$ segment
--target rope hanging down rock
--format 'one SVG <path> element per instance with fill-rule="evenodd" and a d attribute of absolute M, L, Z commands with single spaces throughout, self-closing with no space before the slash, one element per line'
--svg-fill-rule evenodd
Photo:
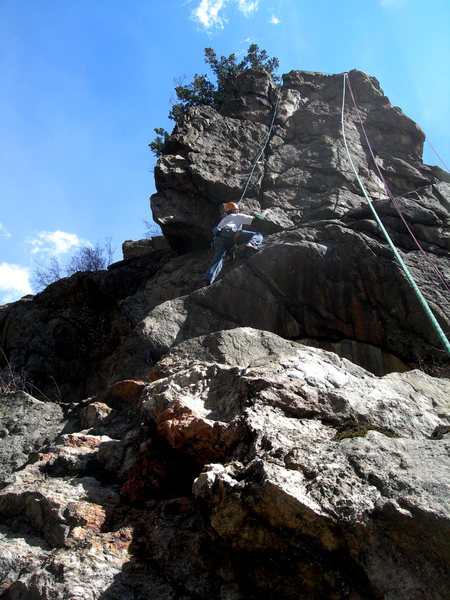
<path fill-rule="evenodd" d="M 346 81 L 348 81 L 348 73 L 344 73 L 341 118 L 341 123 L 343 139 L 347 155 L 351 166 L 354 173 L 365 198 L 376 221 L 407 278 L 409 282 L 443 344 L 448 354 L 450 355 L 450 344 L 447 338 L 431 310 L 427 302 L 422 294 L 409 270 L 400 255 L 383 224 L 359 176 L 352 159 L 347 142 L 345 132 L 344 118 Z"/>
<path fill-rule="evenodd" d="M 279 100 L 281 88 L 281 83 L 278 86 L 278 91 L 275 105 L 274 109 L 271 123 L 266 137 L 264 143 L 260 152 L 255 160 L 242 193 L 238 203 L 239 204 L 243 201 L 252 176 L 258 162 L 263 154 L 266 148 L 270 138 L 274 123 L 277 111 Z"/>
<path fill-rule="evenodd" d="M 448 292 L 450 292 L 450 286 L 439 269 L 431 259 L 415 236 L 406 220 L 387 183 L 376 160 L 375 155 L 369 140 L 367 134 L 360 112 L 356 103 L 348 73 L 346 73 L 345 76 L 347 85 L 349 89 L 352 98 L 353 104 L 356 110 L 361 127 L 370 153 L 378 174 L 389 197 L 392 202 L 394 207 L 404 224 L 413 240 L 423 255 L 425 259 L 434 271 Z"/>
<path fill-rule="evenodd" d="M 427 137 L 426 140 L 427 142 L 431 148 L 443 165 L 447 171 L 447 172 L 450 171 L 449 167 L 448 167 L 444 161 L 435 149 L 434 147 L 428 139 Z"/>

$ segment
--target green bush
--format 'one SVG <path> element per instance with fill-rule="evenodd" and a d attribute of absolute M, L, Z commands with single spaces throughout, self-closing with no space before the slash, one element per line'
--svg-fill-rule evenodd
<path fill-rule="evenodd" d="M 205 48 L 205 61 L 209 66 L 216 79 L 215 83 L 211 82 L 207 75 L 201 75 L 195 74 L 192 82 L 186 85 L 180 80 L 175 88 L 176 97 L 178 101 L 173 103 L 168 117 L 177 122 L 185 115 L 187 109 L 192 106 L 210 105 L 218 111 L 227 95 L 235 87 L 237 76 L 247 69 L 254 68 L 263 68 L 270 73 L 275 82 L 280 81 L 277 72 L 279 64 L 278 58 L 270 58 L 265 50 L 260 50 L 257 44 L 251 44 L 248 49 L 246 56 L 239 62 L 234 54 L 218 58 L 213 48 Z M 164 128 L 155 128 L 156 138 L 148 145 L 157 157 L 164 155 L 166 151 L 166 144 L 169 134 Z"/>

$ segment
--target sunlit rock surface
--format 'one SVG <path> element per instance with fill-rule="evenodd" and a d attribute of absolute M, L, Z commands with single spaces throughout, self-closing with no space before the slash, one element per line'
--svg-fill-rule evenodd
<path fill-rule="evenodd" d="M 0 597 L 9 600 L 77 599 L 82 600 L 280 600 L 441 600 L 448 594 L 449 524 L 449 366 L 447 352 L 379 230 L 351 169 L 342 139 L 342 76 L 294 71 L 285 75 L 279 91 L 264 71 L 244 72 L 219 112 L 209 107 L 191 108 L 175 129 L 156 168 L 157 192 L 150 202 L 164 237 L 123 243 L 124 259 L 103 272 L 79 273 L 51 285 L 40 294 L 0 307 Z M 378 162 L 404 216 L 431 262 L 449 279 L 449 174 L 421 163 L 423 133 L 401 110 L 391 105 L 374 78 L 353 70 L 348 76 Z M 344 118 L 347 139 L 357 170 L 395 244 L 445 333 L 450 334 L 450 296 L 408 233 L 376 173 L 356 113 L 347 96 Z M 223 202 L 238 199 L 268 133 L 278 98 L 278 106 L 268 145 L 255 168 L 241 210 L 254 214 L 267 209 L 267 220 L 253 224 L 265 235 L 261 251 L 250 257 L 240 250 L 211 287 L 199 287 L 208 264 L 211 229 L 223 215 Z"/>

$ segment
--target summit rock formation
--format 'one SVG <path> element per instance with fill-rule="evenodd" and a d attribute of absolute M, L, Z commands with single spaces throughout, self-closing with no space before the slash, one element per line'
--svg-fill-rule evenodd
<path fill-rule="evenodd" d="M 286 74 L 279 90 L 265 71 L 244 71 L 219 112 L 208 106 L 190 108 L 169 139 L 155 170 L 157 192 L 150 201 L 164 237 L 124 243 L 124 260 L 103 272 L 80 273 L 54 283 L 37 295 L 0 307 L 1 393 L 0 406 L 0 597 L 9 600 L 75 599 L 80 600 L 253 600 L 257 598 L 296 600 L 441 600 L 448 592 L 450 545 L 449 356 L 379 229 L 352 170 L 342 136 L 343 122 L 351 157 L 381 219 L 446 335 L 450 330 L 450 297 L 429 263 L 450 280 L 450 175 L 421 161 L 424 133 L 398 108 L 391 105 L 374 78 L 355 70 L 349 73 L 352 89 L 377 161 L 403 215 L 430 262 L 414 243 L 378 176 L 355 109 L 348 95 L 342 112 L 344 76 L 296 71 Z M 265 239 L 260 251 L 251 257 L 239 252 L 212 286 L 199 287 L 209 261 L 210 230 L 222 218 L 224 201 L 238 201 L 255 164 L 240 210 L 253 214 L 267 209 L 267 220 L 256 224 Z"/>
<path fill-rule="evenodd" d="M 268 216 L 260 231 L 267 236 L 261 254 L 223 277 L 220 283 L 196 296 L 187 296 L 157 307 L 146 319 L 143 330 L 157 356 L 165 352 L 174 341 L 192 337 L 191 325 L 202 334 L 228 326 L 247 325 L 268 330 L 290 339 L 312 338 L 329 342 L 349 340 L 355 355 L 365 353 L 366 344 L 385 351 L 411 363 L 419 356 L 445 356 L 442 347 L 385 240 L 374 221 L 353 172 L 344 146 L 341 119 L 343 77 L 294 71 L 284 76 L 273 132 L 266 153 L 255 170 L 240 210 L 253 214 L 268 208 Z M 152 198 L 152 210 L 170 244 L 184 252 L 200 246 L 210 237 L 211 226 L 220 220 L 223 201 L 238 200 L 254 160 L 263 144 L 278 94 L 265 73 L 252 71 L 243 73 L 221 115 L 209 107 L 192 108 L 181 125 L 177 127 L 168 144 L 169 154 L 159 161 L 155 174 L 158 191 Z M 406 220 L 412 224 L 421 245 L 448 279 L 448 254 L 450 246 L 448 176 L 439 169 L 424 165 L 421 160 L 424 137 L 422 131 L 384 96 L 375 79 L 359 72 L 351 72 L 349 76 L 376 158 Z M 361 131 L 357 113 L 347 98 L 344 116 L 346 135 L 355 166 L 400 252 L 444 329 L 448 332 L 450 309 L 448 294 L 416 246 L 388 197 L 377 173 Z M 187 322 L 182 316 L 191 314 L 197 304 L 215 314 L 204 324 Z M 171 328 L 166 326 L 164 314 L 170 314 Z"/>

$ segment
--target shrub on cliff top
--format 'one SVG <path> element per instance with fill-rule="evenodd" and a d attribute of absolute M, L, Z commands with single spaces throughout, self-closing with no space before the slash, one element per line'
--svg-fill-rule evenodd
<path fill-rule="evenodd" d="M 219 59 L 212 48 L 205 48 L 205 61 L 210 67 L 216 78 L 216 83 L 211 82 L 207 75 L 201 75 L 195 74 L 192 82 L 186 85 L 180 80 L 176 86 L 175 91 L 178 102 L 174 102 L 169 113 L 169 118 L 177 122 L 183 117 L 189 107 L 194 106 L 209 105 L 218 110 L 222 104 L 226 96 L 234 87 L 237 76 L 246 69 L 262 67 L 270 73 L 275 82 L 280 79 L 276 73 L 280 63 L 277 58 L 270 58 L 265 50 L 260 50 L 257 44 L 250 44 L 245 57 L 239 63 L 234 53 L 226 57 L 222 55 Z M 165 154 L 165 144 L 169 134 L 164 128 L 155 128 L 156 138 L 148 145 L 157 157 Z"/>

